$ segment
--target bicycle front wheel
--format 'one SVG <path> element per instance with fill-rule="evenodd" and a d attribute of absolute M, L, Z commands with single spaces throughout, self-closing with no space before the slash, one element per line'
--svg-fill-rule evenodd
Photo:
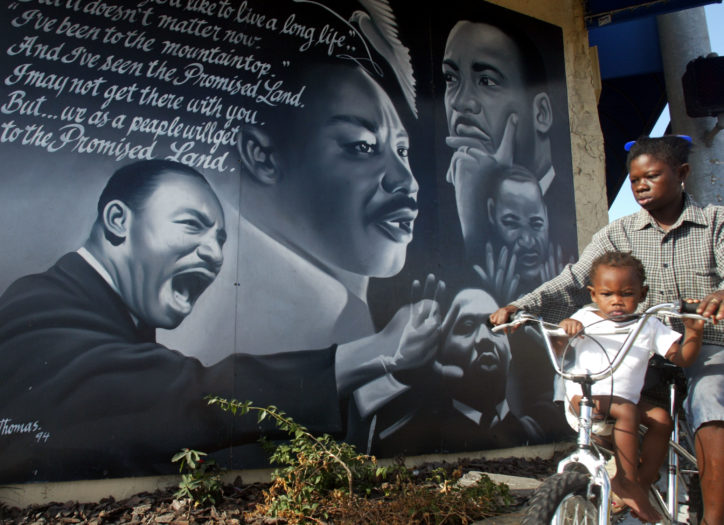
<path fill-rule="evenodd" d="M 536 490 L 531 499 L 522 522 L 523 525 L 548 525 L 557 514 L 561 524 L 570 525 L 597 525 L 599 520 L 599 509 L 596 502 L 588 499 L 588 486 L 591 478 L 586 474 L 578 472 L 566 472 L 552 475 Z"/>

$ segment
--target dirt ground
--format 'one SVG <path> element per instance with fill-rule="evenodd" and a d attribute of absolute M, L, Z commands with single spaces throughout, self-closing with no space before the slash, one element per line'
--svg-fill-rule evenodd
<path fill-rule="evenodd" d="M 215 525 L 219 524 L 236 525 L 248 523 L 243 517 L 244 511 L 251 510 L 260 499 L 266 484 L 243 485 L 238 477 L 236 482 L 225 486 L 223 500 L 216 506 L 205 508 L 196 508 L 174 498 L 174 489 L 138 494 L 128 499 L 117 501 L 112 498 L 106 498 L 96 503 L 67 502 L 33 506 L 22 509 L 0 506 L 0 525 L 18 524 L 68 524 L 79 523 L 95 525 L 106 524 L 173 524 L 177 525 L 204 524 Z M 424 478 L 425 471 L 440 467 L 452 470 L 461 466 L 463 472 L 478 471 L 543 479 L 554 471 L 556 460 L 512 458 L 493 460 L 461 460 L 456 463 L 429 463 L 415 468 L 420 478 Z M 257 521 L 253 525 L 272 525 L 278 522 L 273 519 Z"/>

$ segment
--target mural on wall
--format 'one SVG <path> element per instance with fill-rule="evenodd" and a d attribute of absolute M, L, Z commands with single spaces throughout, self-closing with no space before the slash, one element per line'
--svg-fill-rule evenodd
<path fill-rule="evenodd" d="M 559 28 L 493 5 L 446 2 L 444 6 L 411 6 L 391 0 L 330 1 L 176 0 L 16 0 L 3 7 L 0 154 L 2 158 L 0 320 L 0 483 L 171 473 L 170 457 L 183 446 L 208 450 L 229 467 L 258 467 L 266 461 L 256 439 L 274 429 L 208 409 L 202 397 L 210 393 L 278 406 L 314 430 L 328 432 L 381 456 L 494 448 L 554 440 L 568 429 L 553 400 L 553 374 L 537 339 L 521 331 L 510 337 L 491 333 L 484 322 L 492 311 L 556 274 L 577 251 L 562 38 Z"/>

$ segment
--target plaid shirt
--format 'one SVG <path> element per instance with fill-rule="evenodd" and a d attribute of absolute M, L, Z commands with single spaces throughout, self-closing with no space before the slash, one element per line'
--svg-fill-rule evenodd
<path fill-rule="evenodd" d="M 646 300 L 639 306 L 639 312 L 655 304 L 686 298 L 700 299 L 714 291 L 724 289 L 724 206 L 700 207 L 688 194 L 684 193 L 684 209 L 678 220 L 668 232 L 664 231 L 644 209 L 615 221 L 596 233 L 576 264 L 567 266 L 559 275 L 511 304 L 556 322 L 569 316 L 578 308 L 590 302 L 590 295 L 586 288 L 592 261 L 606 251 L 621 251 L 630 252 L 642 261 L 646 271 L 649 290 Z M 724 345 L 724 326 L 707 323 L 704 330 L 703 342 Z M 673 328 L 683 333 L 683 325 L 680 320 L 671 320 Z"/>

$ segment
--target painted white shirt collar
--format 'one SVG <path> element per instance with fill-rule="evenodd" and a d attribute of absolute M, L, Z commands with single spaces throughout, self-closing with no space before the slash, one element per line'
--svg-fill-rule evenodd
<path fill-rule="evenodd" d="M 547 171 L 539 181 L 539 183 L 541 190 L 544 195 L 546 194 L 553 181 L 555 177 L 555 172 L 552 164 Z"/>
<path fill-rule="evenodd" d="M 80 247 L 77 252 L 104 280 L 113 290 L 118 296 L 122 298 L 119 290 L 108 271 L 105 268 L 85 247 Z M 136 326 L 139 326 L 140 322 L 138 318 L 128 309 L 128 312 L 133 321 Z"/>
<path fill-rule="evenodd" d="M 458 400 L 453 398 L 452 402 L 455 409 L 473 422 L 478 425 L 481 423 L 483 417 L 483 413 Z M 503 421 L 510 411 L 507 399 L 504 399 L 496 405 L 496 415 L 492 420 L 490 424 L 490 428 Z"/>
<path fill-rule="evenodd" d="M 111 276 L 102 264 L 84 247 L 80 247 L 77 252 L 107 283 L 119 296 L 121 295 L 117 286 L 114 282 Z"/>

